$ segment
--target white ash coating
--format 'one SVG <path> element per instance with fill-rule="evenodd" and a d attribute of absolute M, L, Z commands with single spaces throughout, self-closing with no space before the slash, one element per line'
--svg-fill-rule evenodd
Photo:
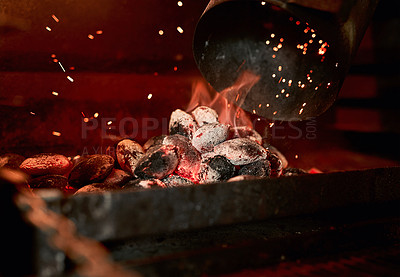
<path fill-rule="evenodd" d="M 166 136 L 161 144 L 167 145 L 171 145 L 176 147 L 179 160 L 179 162 L 175 171 L 180 177 L 186 178 L 196 183 L 198 182 L 198 174 L 200 167 L 201 159 L 201 155 L 191 143 L 189 139 L 179 134 L 174 134 L 176 135 Z"/>
<path fill-rule="evenodd" d="M 216 111 L 209 107 L 205 106 L 200 106 L 193 110 L 191 114 L 197 123 L 200 127 L 206 124 L 215 123 L 219 123 L 218 120 L 218 115 Z"/>
<path fill-rule="evenodd" d="M 179 134 L 189 138 L 190 139 L 192 139 L 194 132 L 197 130 L 198 126 L 197 124 L 191 115 L 179 109 L 177 109 L 171 113 L 169 124 L 169 134 L 171 135 L 175 134 Z"/>
<path fill-rule="evenodd" d="M 261 145 L 262 145 L 262 137 L 257 131 L 250 127 L 246 126 L 241 126 L 237 127 L 231 127 L 229 131 L 229 139 L 238 138 L 247 138 L 252 140 L 256 142 Z"/>
<path fill-rule="evenodd" d="M 117 160 L 121 168 L 125 171 L 130 172 L 132 175 L 137 165 L 139 160 L 143 157 L 144 153 L 144 151 L 140 144 L 130 139 L 124 139 L 117 144 L 116 150 L 116 154 Z"/>
<path fill-rule="evenodd" d="M 203 126 L 197 130 L 194 134 L 192 141 L 193 146 L 201 153 L 212 152 L 215 146 L 223 142 L 227 139 L 228 135 L 229 125 L 222 124 L 218 123 L 214 123 L 212 124 L 208 124 Z"/>
<path fill-rule="evenodd" d="M 141 180 L 141 179 L 132 180 L 126 183 L 122 188 L 124 190 L 130 191 L 134 191 L 146 189 L 166 188 L 166 186 L 161 180 L 152 178 L 150 179 Z"/>
<path fill-rule="evenodd" d="M 227 158 L 232 164 L 237 165 L 244 165 L 258 161 L 263 159 L 267 159 L 270 152 L 257 143 L 249 139 L 245 138 L 237 138 L 235 139 L 229 140 L 219 144 L 214 147 L 214 151 L 217 155 L 221 155 Z"/>

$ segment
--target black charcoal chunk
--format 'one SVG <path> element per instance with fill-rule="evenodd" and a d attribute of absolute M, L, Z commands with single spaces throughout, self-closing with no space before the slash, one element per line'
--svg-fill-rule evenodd
<path fill-rule="evenodd" d="M 162 144 L 164 139 L 167 136 L 165 135 L 159 135 L 161 136 L 156 136 L 152 137 L 148 140 L 146 142 L 143 146 L 143 149 L 146 151 L 151 148 L 155 146 L 158 146 Z"/>
<path fill-rule="evenodd" d="M 107 155 L 95 154 L 97 155 L 93 155 L 88 159 L 82 161 L 75 166 L 70 173 L 68 179 L 71 186 L 78 189 L 88 184 L 101 182 L 109 175 L 113 168 L 114 160 L 111 156 Z"/>
<path fill-rule="evenodd" d="M 238 175 L 251 175 L 261 177 L 269 177 L 271 172 L 270 162 L 268 160 L 264 159 L 241 167 L 238 173 Z"/>
<path fill-rule="evenodd" d="M 285 168 L 284 170 L 283 168 L 282 175 L 285 176 L 295 176 L 304 175 L 308 174 L 307 171 L 304 170 L 299 168 Z"/>
<path fill-rule="evenodd" d="M 140 158 L 144 155 L 144 151 L 142 147 L 136 142 L 132 140 L 128 139 L 124 139 L 117 144 L 116 151 L 116 157 L 119 164 L 122 170 L 129 172 L 133 174 L 133 173 Z"/>
<path fill-rule="evenodd" d="M 198 182 L 198 175 L 200 167 L 201 159 L 201 155 L 194 147 L 191 143 L 188 138 L 178 134 L 174 135 L 166 136 L 163 141 L 163 145 L 171 145 L 176 147 L 179 161 L 175 172 L 180 176 L 188 179 L 196 183 Z"/>
<path fill-rule="evenodd" d="M 271 165 L 271 177 L 278 177 L 281 175 L 282 171 L 282 162 L 279 158 L 278 155 L 271 153 L 268 159 Z"/>
<path fill-rule="evenodd" d="M 199 127 L 200 127 L 206 124 L 215 123 L 219 123 L 218 120 L 218 115 L 216 111 L 209 107 L 205 106 L 200 106 L 193 110 L 191 114 L 197 123 Z"/>
<path fill-rule="evenodd" d="M 171 187 L 186 186 L 190 186 L 194 185 L 194 183 L 188 179 L 177 175 L 171 175 L 161 180 L 167 187 Z"/>
<path fill-rule="evenodd" d="M 232 164 L 237 165 L 244 165 L 268 158 L 270 152 L 257 143 L 249 139 L 245 138 L 237 138 L 235 139 L 229 140 L 219 144 L 214 147 L 214 152 L 218 155 L 226 157 Z"/>
<path fill-rule="evenodd" d="M 223 142 L 227 139 L 228 135 L 229 125 L 222 124 L 218 123 L 208 124 L 203 126 L 197 130 L 194 134 L 192 141 L 193 146 L 201 153 L 212 152 L 215 146 Z"/>
<path fill-rule="evenodd" d="M 168 187 L 160 180 L 156 179 L 148 179 L 144 180 L 140 179 L 135 179 L 137 180 L 132 180 L 126 183 L 122 188 L 124 190 L 131 191 L 135 191 L 147 189 L 155 189 L 164 188 Z"/>
<path fill-rule="evenodd" d="M 139 161 L 134 172 L 134 174 L 140 178 L 145 179 L 152 178 L 161 179 L 168 175 L 172 174 L 175 170 L 179 162 L 178 157 L 176 151 L 176 147 L 171 145 L 160 145 L 149 150 Z"/>
<path fill-rule="evenodd" d="M 170 135 L 179 134 L 184 136 L 192 140 L 194 132 L 197 130 L 198 127 L 197 124 L 191 115 L 179 109 L 178 109 L 171 113 L 171 115 L 169 125 L 169 133 Z"/>
<path fill-rule="evenodd" d="M 245 126 L 241 126 L 237 127 L 231 127 L 229 130 L 229 139 L 240 138 L 247 138 L 251 140 L 256 142 L 261 145 L 262 143 L 262 136 L 256 131 L 253 128 Z"/>
<path fill-rule="evenodd" d="M 235 172 L 235 167 L 229 160 L 222 156 L 216 156 L 207 159 L 202 162 L 199 177 L 200 175 L 200 182 L 205 183 L 220 182 L 226 180 L 234 176 Z"/>

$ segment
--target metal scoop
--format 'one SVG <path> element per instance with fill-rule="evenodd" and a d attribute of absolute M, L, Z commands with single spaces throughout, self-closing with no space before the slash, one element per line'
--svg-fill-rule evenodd
<path fill-rule="evenodd" d="M 359 44 L 378 1 L 377 0 L 329 1 L 313 1 L 307 0 L 299 1 L 237 1 L 215 0 L 210 2 L 200 19 L 196 28 L 193 44 L 194 56 L 198 66 L 205 79 L 218 91 L 222 91 L 233 84 L 244 71 L 249 71 L 256 75 L 260 76 L 259 80 L 250 90 L 241 105 L 243 109 L 272 120 L 301 120 L 320 115 L 334 103 L 350 64 L 351 59 Z M 233 103 L 237 97 L 232 93 L 227 96 Z"/>

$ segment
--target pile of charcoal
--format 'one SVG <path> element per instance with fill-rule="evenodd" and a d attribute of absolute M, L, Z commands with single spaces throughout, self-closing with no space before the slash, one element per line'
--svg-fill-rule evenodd
<path fill-rule="evenodd" d="M 172 112 L 169 124 L 169 135 L 163 135 L 151 138 L 142 146 L 131 139 L 123 139 L 116 144 L 115 156 L 97 154 L 72 157 L 68 157 L 58 154 L 39 154 L 26 159 L 20 155 L 10 154 L 0 156 L 0 166 L 17 168 L 30 176 L 28 185 L 34 191 L 41 188 L 59 188 L 66 194 L 110 191 L 117 190 L 136 190 L 154 188 L 162 188 L 229 181 L 236 181 L 248 179 L 274 177 L 305 174 L 303 170 L 287 168 L 287 162 L 285 158 L 276 148 L 263 143 L 261 135 L 251 128 L 244 126 L 237 127 L 219 123 L 217 111 L 205 106 L 201 106 L 193 110 L 190 114 L 178 109 Z"/>

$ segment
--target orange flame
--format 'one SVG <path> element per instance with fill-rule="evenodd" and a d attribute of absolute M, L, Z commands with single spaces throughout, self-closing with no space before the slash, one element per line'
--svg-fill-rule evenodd
<path fill-rule="evenodd" d="M 249 71 L 243 71 L 232 86 L 225 88 L 222 92 L 218 93 L 205 83 L 201 81 L 196 82 L 193 84 L 192 95 L 191 99 L 186 110 L 189 112 L 193 110 L 198 106 L 207 106 L 213 108 L 219 115 L 219 121 L 224 124 L 229 124 L 235 127 L 243 126 L 252 127 L 252 122 L 249 116 L 240 108 L 245 100 L 250 90 L 259 80 L 261 76 L 256 75 Z"/>

